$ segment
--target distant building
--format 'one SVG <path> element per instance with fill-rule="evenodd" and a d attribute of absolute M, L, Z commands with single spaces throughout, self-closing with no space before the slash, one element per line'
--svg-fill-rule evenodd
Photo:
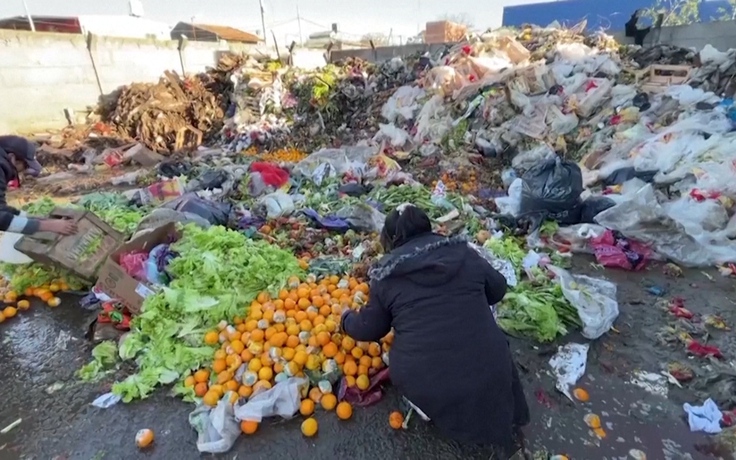
<path fill-rule="evenodd" d="M 531 24 L 545 26 L 555 21 L 564 26 L 572 26 L 586 19 L 588 30 L 602 29 L 612 31 L 623 31 L 626 23 L 637 9 L 649 9 L 656 5 L 656 0 L 622 0 L 613 2 L 596 0 L 562 0 L 557 1 L 509 6 L 504 6 L 502 25 L 519 27 L 525 24 Z M 722 15 L 720 10 L 731 11 L 728 0 L 708 0 L 698 2 L 699 14 L 702 22 L 707 22 L 717 19 Z"/>
<path fill-rule="evenodd" d="M 180 22 L 170 31 L 170 37 L 176 41 L 183 36 L 192 41 L 218 42 L 222 40 L 230 42 L 236 42 L 250 44 L 257 44 L 263 41 L 261 38 L 254 34 L 227 26 L 199 24 Z"/>
<path fill-rule="evenodd" d="M 161 40 L 169 40 L 171 28 L 168 24 L 140 17 L 117 15 L 88 15 L 67 17 L 57 16 L 37 16 L 33 15 L 32 18 L 36 31 L 43 32 L 65 33 L 86 35 L 90 33 L 95 35 L 130 38 L 153 38 Z M 0 29 L 21 30 L 31 31 L 31 29 L 27 16 L 17 16 L 8 18 L 0 19 Z"/>

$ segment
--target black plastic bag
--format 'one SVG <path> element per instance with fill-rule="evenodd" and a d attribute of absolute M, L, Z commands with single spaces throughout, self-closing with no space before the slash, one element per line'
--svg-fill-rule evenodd
<path fill-rule="evenodd" d="M 175 210 L 180 212 L 191 213 L 199 216 L 205 219 L 213 225 L 227 225 L 231 209 L 231 205 L 227 203 L 211 201 L 200 197 L 193 193 L 189 193 L 163 204 L 161 207 Z"/>
<path fill-rule="evenodd" d="M 200 190 L 209 190 L 220 189 L 225 182 L 230 178 L 227 172 L 221 169 L 209 169 L 200 175 L 196 180 L 198 181 Z"/>
<path fill-rule="evenodd" d="M 591 224 L 595 224 L 594 218 L 598 214 L 616 205 L 615 201 L 604 196 L 594 196 L 583 201 L 581 212 L 580 223 Z"/>
<path fill-rule="evenodd" d="M 168 178 L 172 178 L 182 176 L 186 176 L 190 173 L 192 168 L 190 163 L 187 161 L 173 160 L 169 160 L 163 162 L 159 164 L 158 169 L 158 175 Z"/>
<path fill-rule="evenodd" d="M 603 182 L 606 186 L 616 185 L 620 185 L 634 178 L 637 178 L 648 183 L 652 182 L 658 171 L 654 170 L 637 171 L 634 167 L 624 167 L 616 170 L 609 174 Z"/>
<path fill-rule="evenodd" d="M 554 220 L 561 224 L 570 225 L 579 223 L 581 212 L 580 196 L 583 190 L 582 172 L 576 163 L 556 158 L 539 162 L 522 175 L 522 193 L 519 213 L 523 216 L 539 215 L 543 219 Z"/>

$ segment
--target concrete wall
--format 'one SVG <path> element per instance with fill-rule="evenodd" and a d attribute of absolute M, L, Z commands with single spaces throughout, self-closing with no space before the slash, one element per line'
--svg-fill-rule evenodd
<path fill-rule="evenodd" d="M 736 21 L 719 21 L 717 22 L 699 23 L 682 26 L 663 27 L 658 39 L 657 31 L 653 31 L 645 38 L 645 46 L 657 43 L 670 44 L 699 50 L 709 44 L 722 51 L 736 47 Z M 332 62 L 354 56 L 374 62 L 381 62 L 395 57 L 409 56 L 419 51 L 423 52 L 428 50 L 433 51 L 442 49 L 445 45 L 412 44 L 403 46 L 381 47 L 374 49 L 365 49 L 333 51 L 331 55 Z M 623 32 L 616 32 L 611 34 L 621 43 L 633 43 L 633 39 L 625 37 Z"/>
<path fill-rule="evenodd" d="M 80 35 L 24 32 L 20 31 L 0 30 L 0 133 L 16 132 L 25 133 L 63 127 L 67 123 L 63 109 L 84 113 L 88 107 L 96 105 L 100 95 L 109 93 L 121 86 L 136 82 L 156 82 L 166 69 L 181 73 L 197 73 L 217 64 L 220 54 L 229 51 L 242 52 L 251 48 L 241 44 L 186 42 L 179 52 L 179 42 L 105 37 L 91 37 L 89 49 L 86 38 Z"/>

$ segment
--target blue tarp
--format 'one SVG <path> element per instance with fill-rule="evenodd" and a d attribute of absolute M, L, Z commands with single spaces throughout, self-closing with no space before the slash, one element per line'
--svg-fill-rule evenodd
<path fill-rule="evenodd" d="M 597 0 L 564 0 L 552 2 L 517 5 L 504 7 L 503 16 L 503 26 L 520 26 L 524 24 L 533 24 L 545 26 L 556 20 L 566 26 L 572 26 L 586 19 L 588 30 L 604 29 L 612 31 L 623 31 L 625 24 L 637 9 L 649 9 L 656 3 L 652 0 L 618 0 L 614 2 Z M 702 21 L 711 21 L 721 16 L 720 8 L 731 11 L 727 1 L 721 0 L 700 2 L 700 16 Z M 647 20 L 641 20 L 645 25 Z"/>

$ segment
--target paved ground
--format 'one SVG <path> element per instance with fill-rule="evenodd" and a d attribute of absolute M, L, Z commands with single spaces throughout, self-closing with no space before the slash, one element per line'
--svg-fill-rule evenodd
<path fill-rule="evenodd" d="M 533 424 L 525 430 L 535 458 L 547 458 L 546 454 L 565 454 L 574 459 L 613 459 L 634 458 L 632 448 L 645 452 L 648 459 L 718 458 L 706 455 L 716 450 L 704 435 L 690 433 L 682 412 L 682 402 L 699 402 L 710 390 L 709 386 L 699 387 L 705 377 L 702 372 L 688 389 L 671 388 L 667 397 L 656 396 L 629 382 L 634 370 L 658 372 L 663 364 L 675 360 L 692 363 L 697 370 L 701 364 L 688 359 L 681 348 L 661 345 L 656 336 L 671 318 L 655 306 L 656 298 L 645 291 L 652 284 L 668 290 L 667 296 L 683 296 L 693 311 L 722 313 L 727 322 L 735 325 L 733 280 L 716 279 L 712 282 L 699 271 L 688 272 L 683 280 L 665 278 L 658 267 L 642 273 L 599 272 L 618 283 L 622 314 L 616 325 L 617 330 L 591 345 L 586 375 L 581 383 L 592 395 L 589 404 L 573 404 L 556 393 L 546 363 L 557 345 L 538 347 L 524 341 L 512 340 L 533 413 Z M 37 306 L 20 317 L 0 325 L 0 429 L 22 417 L 22 423 L 8 434 L 0 435 L 0 460 L 11 459 L 198 459 L 196 436 L 186 420 L 193 407 L 168 396 L 163 389 L 147 401 L 100 410 L 88 404 L 107 389 L 104 384 L 77 384 L 72 374 L 89 359 L 90 345 L 83 339 L 89 315 L 70 301 L 55 310 Z M 241 437 L 231 452 L 216 458 L 353 459 L 488 459 L 488 453 L 476 448 L 460 446 L 442 439 L 429 425 L 414 419 L 408 431 L 396 432 L 387 427 L 388 413 L 400 407 L 398 395 L 390 389 L 381 404 L 356 411 L 352 420 L 340 423 L 333 414 L 318 414 L 320 429 L 318 437 L 307 440 L 299 434 L 299 420 L 265 422 L 256 436 Z M 133 444 L 136 430 L 147 427 L 156 431 L 155 449 L 139 453 Z M 592 412 L 600 415 L 608 436 L 599 441 L 584 424 L 583 417 Z M 733 338 L 730 332 L 710 339 L 728 354 Z M 578 263 L 578 270 L 592 271 L 587 260 Z M 721 458 L 732 457 L 719 451 Z"/>

